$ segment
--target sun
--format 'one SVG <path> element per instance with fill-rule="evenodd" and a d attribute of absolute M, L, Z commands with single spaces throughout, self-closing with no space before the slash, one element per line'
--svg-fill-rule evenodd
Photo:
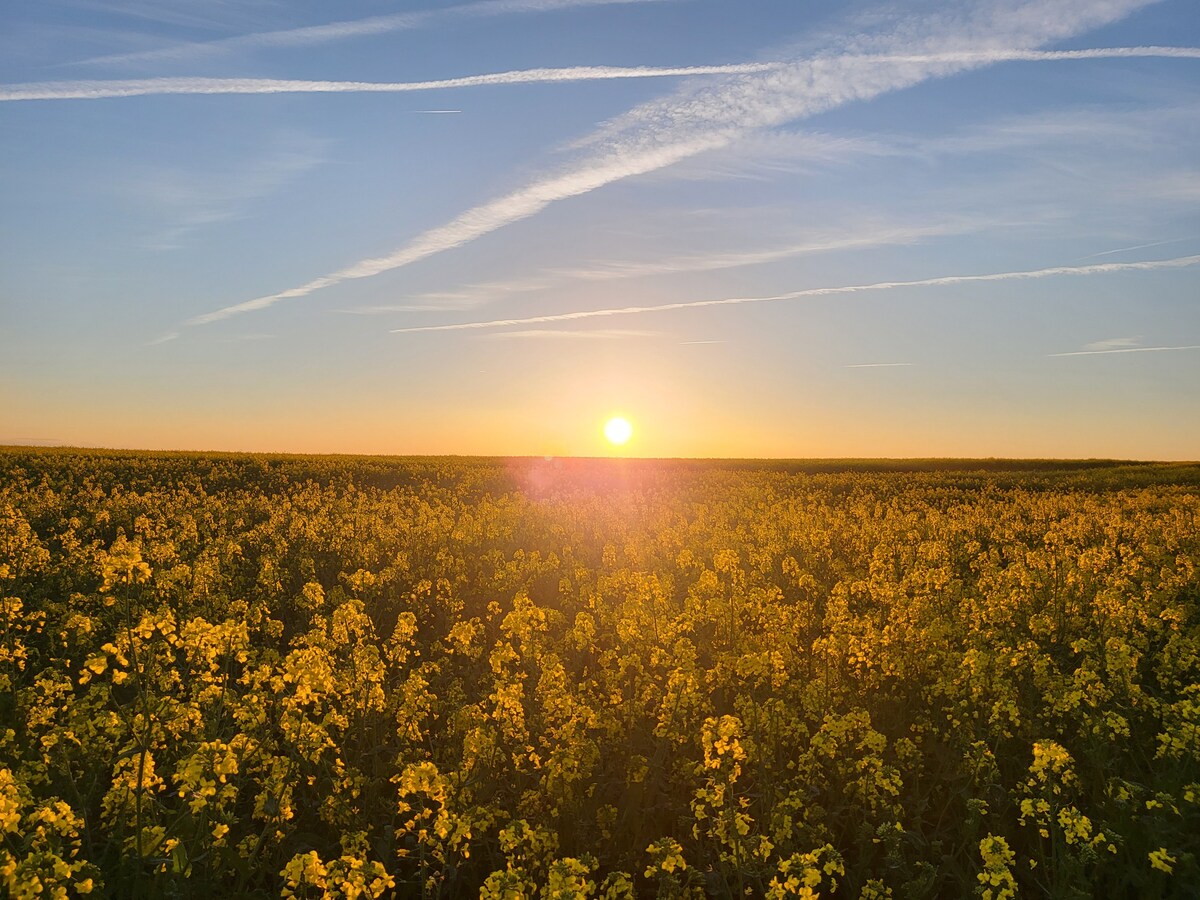
<path fill-rule="evenodd" d="M 609 419 L 604 426 L 604 435 L 610 443 L 618 446 L 626 444 L 632 436 L 633 428 L 630 422 L 624 417 L 617 416 Z"/>

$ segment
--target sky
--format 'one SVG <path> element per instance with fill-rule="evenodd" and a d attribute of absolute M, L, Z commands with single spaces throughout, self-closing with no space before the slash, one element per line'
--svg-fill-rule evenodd
<path fill-rule="evenodd" d="M 201 450 L 558 456 L 1200 458 L 1200 20 L 1194 0 L 525 0 L 290 2 L 275 0 L 41 0 L 0 10 L 0 443 Z M 603 424 L 617 414 L 633 423 L 633 439 L 621 449 L 605 443 Z"/>

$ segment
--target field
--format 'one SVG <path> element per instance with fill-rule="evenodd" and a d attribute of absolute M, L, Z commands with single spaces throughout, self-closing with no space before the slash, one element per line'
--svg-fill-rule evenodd
<path fill-rule="evenodd" d="M 11 897 L 698 897 L 1195 897 L 1200 886 L 1200 467 L 1118 463 L 850 462 L 795 463 L 288 457 L 10 449 L 0 451 L 0 878 Z"/>

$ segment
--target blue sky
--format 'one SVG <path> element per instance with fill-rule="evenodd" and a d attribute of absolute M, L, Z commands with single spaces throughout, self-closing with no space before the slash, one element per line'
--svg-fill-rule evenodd
<path fill-rule="evenodd" d="M 758 0 L 486 0 L 455 4 L 317 3 L 49 0 L 0 12 L 0 443 L 319 452 L 600 454 L 606 417 L 623 413 L 636 427 L 627 454 L 655 456 L 1020 456 L 1196 459 L 1200 453 L 1200 21 L 1193 0 L 975 0 L 961 3 L 765 2 Z"/>

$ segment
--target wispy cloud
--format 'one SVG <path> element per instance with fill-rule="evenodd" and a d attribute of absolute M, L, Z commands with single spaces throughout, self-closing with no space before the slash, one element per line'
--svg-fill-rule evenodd
<path fill-rule="evenodd" d="M 991 61 L 1040 61 L 1133 58 L 1144 58 L 1148 57 L 1189 59 L 1200 58 L 1200 48 L 1168 46 L 1135 46 L 1127 47 L 1048 51 L 1031 50 L 987 51 L 983 53 L 968 52 L 941 54 L 946 58 L 967 61 L 978 55 L 986 55 Z M 896 56 L 896 60 L 904 60 L 905 56 Z"/>
<path fill-rule="evenodd" d="M 421 293 L 408 298 L 407 302 L 369 305 L 340 310 L 339 312 L 357 315 L 374 315 L 409 312 L 445 311 L 451 309 L 470 309 L 511 296 L 544 290 L 558 283 L 551 270 L 529 276 L 504 280 L 494 280 L 469 284 L 455 289 Z"/>
<path fill-rule="evenodd" d="M 996 223 L 964 219 L 930 224 L 906 224 L 866 220 L 842 227 L 808 233 L 789 243 L 771 247 L 684 255 L 656 261 L 624 260 L 592 261 L 577 266 L 550 268 L 526 277 L 467 284 L 455 290 L 422 293 L 414 296 L 408 304 L 368 306 L 345 311 L 360 314 L 368 314 L 474 308 L 512 296 L 551 289 L 573 281 L 600 281 L 718 270 L 771 263 L 804 255 L 879 246 L 914 244 L 931 237 L 965 233 Z"/>
<path fill-rule="evenodd" d="M 1186 237 L 1176 238 L 1131 246 L 1123 247 L 1109 250 L 1087 255 L 1079 258 L 1080 260 L 1091 259 L 1128 252 L 1168 245 L 1196 239 L 1198 235 L 1192 235 Z"/>
<path fill-rule="evenodd" d="M 743 74 L 767 72 L 780 68 L 776 63 L 744 63 L 740 64 L 669 67 L 634 67 L 592 66 L 526 69 L 426 81 L 392 82 L 331 81 L 248 78 L 171 77 L 125 80 L 87 80 L 40 82 L 0 86 L 0 101 L 93 100 L 152 95 L 242 95 L 298 93 L 403 93 L 498 85 Z"/>
<path fill-rule="evenodd" d="M 1026 280 L 1073 275 L 1077 276 L 1188 267 L 1200 264 L 1200 255 L 1170 259 L 1122 263 L 1103 263 L 1084 266 L 1063 266 L 1033 270 L 973 275 L 955 275 L 910 281 L 895 281 L 835 287 L 815 288 L 768 296 L 728 298 L 671 303 L 654 306 L 634 306 L 580 311 L 520 318 L 498 319 L 392 329 L 392 333 L 419 333 L 485 329 L 581 320 L 592 318 L 667 312 L 689 309 L 786 301 L 815 297 L 919 287 L 936 287 L 975 283 Z M 1116 351 L 1081 351 L 1086 352 L 1120 352 Z"/>
<path fill-rule="evenodd" d="M 900 225 L 867 222 L 852 230 L 812 235 L 801 241 L 780 246 L 729 252 L 682 256 L 660 261 L 644 262 L 606 262 L 578 268 L 552 270 L 555 274 L 585 280 L 605 280 L 687 272 L 711 271 L 765 264 L 810 254 L 878 246 L 912 244 L 931 237 L 962 233 L 980 227 L 977 222 L 955 221 L 924 225 Z"/>
<path fill-rule="evenodd" d="M 1189 165 L 1177 170 L 1156 175 L 1149 175 L 1125 187 L 1129 190 L 1134 191 L 1141 196 L 1169 202 L 1192 204 L 1200 202 L 1200 167 Z"/>
<path fill-rule="evenodd" d="M 311 26 L 245 34 L 211 41 L 183 43 L 153 50 L 95 57 L 82 61 L 83 64 L 144 62 L 187 59 L 221 54 L 240 49 L 298 47 L 427 27 L 456 19 L 485 18 L 511 14 L 536 13 L 592 6 L 660 2 L 664 0 L 482 0 L 478 2 L 414 12 L 388 14 Z"/>
<path fill-rule="evenodd" d="M 659 332 L 638 330 L 609 329 L 587 330 L 544 329 L 527 329 L 522 330 L 499 332 L 481 336 L 489 340 L 599 340 L 655 337 Z"/>
<path fill-rule="evenodd" d="M 1168 352 L 1177 351 L 1200 350 L 1200 345 L 1185 345 L 1179 346 L 1135 347 L 1126 347 L 1113 349 L 1091 350 L 1076 351 L 1048 354 L 1049 357 L 1069 357 L 1094 355 L 1120 354 L 1154 352 Z"/>
<path fill-rule="evenodd" d="M 337 309 L 333 311 L 340 314 L 362 316 L 383 315 L 401 313 L 445 311 L 449 306 L 430 303 L 401 303 L 399 304 L 381 304 Z"/>
<path fill-rule="evenodd" d="M 990 124 L 955 134 L 918 138 L 909 142 L 908 149 L 916 154 L 934 156 L 952 154 L 1011 153 L 1023 158 L 1032 147 L 1071 146 L 1091 141 L 1118 142 L 1123 146 L 1152 148 L 1158 131 L 1190 125 L 1197 115 L 1197 104 L 1189 102 L 1172 107 L 1103 112 L 1087 108 L 1031 114 L 1005 118 Z"/>
<path fill-rule="evenodd" d="M 464 285 L 456 289 L 421 293 L 413 296 L 408 304 L 386 304 L 358 307 L 343 311 L 359 315 L 387 314 L 396 312 L 441 311 L 456 309 L 472 309 L 516 295 L 541 291 L 554 287 L 561 280 L 548 270 L 542 274 L 506 280 L 494 280 Z"/>
<path fill-rule="evenodd" d="M 789 64 L 773 62 L 666 67 L 642 66 L 634 67 L 590 66 L 526 69 L 434 80 L 402 82 L 374 82 L 249 78 L 176 77 L 112 80 L 77 80 L 23 83 L 0 86 L 0 101 L 96 100 L 151 95 L 238 95 L 304 93 L 398 93 L 513 84 L 766 73 L 787 69 Z M 844 57 L 878 65 L 935 62 L 974 64 L 1021 60 L 1065 60 L 1142 57 L 1200 58 L 1200 48 L 1170 47 L 1128 47 L 1070 51 L 1001 51 L 931 54 L 915 56 L 887 54 Z"/>
<path fill-rule="evenodd" d="M 266 333 L 247 333 L 231 335 L 221 339 L 221 343 L 232 344 L 254 343 L 276 339 L 277 335 Z M 146 342 L 145 346 L 158 346 L 173 341 L 180 336 L 179 332 L 172 331 Z"/>
<path fill-rule="evenodd" d="M 922 34 L 918 53 L 825 56 L 796 61 L 767 73 L 730 76 L 706 90 L 690 91 L 638 107 L 610 125 L 594 150 L 582 160 L 504 196 L 471 209 L 444 225 L 431 229 L 389 255 L 371 258 L 289 289 L 219 309 L 190 319 L 188 325 L 205 325 L 306 295 L 349 280 L 375 276 L 463 245 L 510 224 L 531 217 L 555 202 L 589 193 L 614 182 L 655 171 L 725 145 L 754 130 L 776 126 L 837 107 L 1013 57 L 1031 46 L 1059 39 L 1115 19 L 1145 4 L 1149 0 L 1075 0 L 1069 3 L 1032 0 L 1014 5 L 969 7 L 945 19 L 935 14 L 918 21 L 905 20 L 877 44 L 912 47 L 914 28 Z"/>
<path fill-rule="evenodd" d="M 154 249 L 174 249 L 185 236 L 199 228 L 245 216 L 255 202 L 275 192 L 324 161 L 328 142 L 308 135 L 288 132 L 276 136 L 272 146 L 255 151 L 233 165 L 203 173 L 175 168 L 140 171 L 136 179 L 122 186 L 123 195 L 152 209 L 166 221 L 165 228 L 151 239 L 150 244 Z"/>
<path fill-rule="evenodd" d="M 1086 345 L 1084 350 L 1089 351 L 1105 351 L 1115 349 L 1137 346 L 1141 342 L 1141 337 L 1118 337 L 1092 342 Z"/>
<path fill-rule="evenodd" d="M 662 176 L 684 180 L 741 179 L 769 179 L 781 173 L 812 172 L 831 167 L 843 166 L 847 163 L 872 158 L 914 155 L 910 148 L 875 138 L 831 134 L 811 131 L 774 130 L 750 133 L 720 150 L 672 168 Z"/>
<path fill-rule="evenodd" d="M 911 367 L 916 364 L 906 362 L 892 363 L 874 363 L 852 364 L 844 365 L 843 368 L 859 369 L 862 368 L 884 368 Z"/>
<path fill-rule="evenodd" d="M 1180 148 L 1179 161 L 1186 166 L 1193 159 L 1181 150 L 1191 147 L 1191 134 L 1200 115 L 1200 104 L 1190 97 L 1167 106 L 1112 109 L 1085 107 L 1004 116 L 976 125 L 940 133 L 888 133 L 833 135 L 787 130 L 753 133 L 722 151 L 673 170 L 671 174 L 684 177 L 756 177 L 760 171 L 810 171 L 887 157 L 906 157 L 931 162 L 957 156 L 1000 155 L 1022 172 L 1033 163 L 1071 169 L 1083 163 L 1093 166 L 1113 159 L 1115 148 L 1126 154 L 1170 154 L 1173 148 Z M 1183 176 L 1155 174 L 1160 195 L 1175 196 L 1182 190 L 1186 201 L 1196 199 L 1195 174 L 1189 170 Z M 1087 256 L 1081 259 L 1161 245 L 1144 244 Z M 1145 179 L 1128 188 L 1140 197 L 1146 193 Z M 1089 168 L 1087 178 L 1101 177 Z"/>
<path fill-rule="evenodd" d="M 213 32 L 227 32 L 235 30 L 261 29 L 265 24 L 264 17 L 276 0 L 206 0 L 200 3 L 182 3 L 177 0 L 72 0 L 68 5 L 107 17 L 138 20 L 174 27 Z"/>

